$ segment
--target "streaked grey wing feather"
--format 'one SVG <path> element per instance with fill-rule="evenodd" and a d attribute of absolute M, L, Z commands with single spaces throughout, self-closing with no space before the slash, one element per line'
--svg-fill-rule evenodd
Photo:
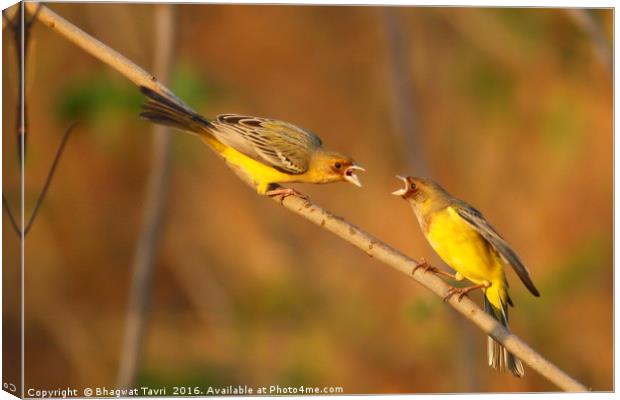
<path fill-rule="evenodd" d="M 473 228 L 485 238 L 493 247 L 507 264 L 511 265 L 523 283 L 535 296 L 539 296 L 539 293 L 532 281 L 528 270 L 517 255 L 500 235 L 490 224 L 478 210 L 463 202 L 456 203 L 455 209 L 461 218 L 462 218 Z"/>
<path fill-rule="evenodd" d="M 285 122 L 263 118 L 230 114 L 224 114 L 218 116 L 212 123 L 214 127 L 212 134 L 223 143 L 258 161 L 263 162 L 277 169 L 290 174 L 301 174 L 307 171 L 311 157 L 315 149 L 322 145 L 319 137 L 310 132 Z"/>

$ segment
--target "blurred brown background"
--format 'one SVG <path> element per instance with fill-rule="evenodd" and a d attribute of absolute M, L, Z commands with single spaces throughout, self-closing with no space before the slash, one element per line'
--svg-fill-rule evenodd
<path fill-rule="evenodd" d="M 388 194 L 401 186 L 394 174 L 426 174 L 481 210 L 528 264 L 542 297 L 533 299 L 511 271 L 512 328 L 519 336 L 574 377 L 596 390 L 612 390 L 612 184 L 613 146 L 612 103 L 611 44 L 602 45 L 565 9 L 396 8 L 287 6 L 177 5 L 178 37 L 171 88 L 205 116 L 234 112 L 285 119 L 320 134 L 327 146 L 351 155 L 369 171 L 362 175 L 363 190 L 347 184 L 296 187 L 313 200 L 410 255 L 438 263 L 405 202 Z M 173 132 L 173 166 L 163 234 L 156 258 L 149 319 L 138 383 L 152 385 L 278 385 L 342 386 L 346 394 L 484 391 L 545 391 L 557 389 L 529 368 L 520 380 L 486 367 L 486 338 L 421 286 L 270 201 L 254 194 L 211 151 L 192 136 Z M 115 386 L 127 306 L 132 258 L 139 229 L 150 156 L 151 126 L 137 117 L 141 98 L 129 81 L 47 28 L 36 23 L 27 68 L 27 91 L 30 122 L 26 166 L 26 216 L 31 212 L 61 135 L 71 119 L 80 121 L 62 159 L 44 206 L 26 241 L 26 386 L 37 388 Z M 147 69 L 151 68 L 153 56 L 153 5 L 51 4 L 53 10 Z M 14 208 L 19 202 L 15 131 L 16 67 L 12 39 L 6 31 L 3 37 L 3 190 Z M 3 226 L 5 282 L 19 279 L 18 242 L 5 217 Z M 602 30 L 602 40 L 611 41 L 612 10 L 585 11 Z M 12 299 L 4 307 L 5 335 L 18 335 L 19 311 Z M 4 362 L 18 360 L 20 348 L 7 347 Z M 5 298 L 16 299 L 16 292 L 5 286 Z"/>

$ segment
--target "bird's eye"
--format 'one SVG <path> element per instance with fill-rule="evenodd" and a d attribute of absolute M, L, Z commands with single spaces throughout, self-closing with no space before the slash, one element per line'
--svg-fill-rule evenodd
<path fill-rule="evenodd" d="M 336 169 L 340 169 L 342 166 L 343 165 L 339 162 L 336 162 L 334 165 L 334 166 Z"/>
<path fill-rule="evenodd" d="M 410 182 L 410 190 L 412 191 L 416 191 L 417 189 L 417 187 L 415 183 L 414 182 Z"/>

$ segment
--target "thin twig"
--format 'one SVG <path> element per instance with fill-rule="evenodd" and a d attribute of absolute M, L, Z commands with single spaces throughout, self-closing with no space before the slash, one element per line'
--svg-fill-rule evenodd
<path fill-rule="evenodd" d="M 41 7 L 39 5 L 33 15 L 25 22 L 23 36 L 24 44 L 23 49 L 24 53 L 22 58 L 21 53 L 22 48 L 21 44 L 22 36 L 21 25 L 18 20 L 21 14 L 21 8 L 19 9 L 12 21 L 3 9 L 2 13 L 4 20 L 10 27 L 13 32 L 15 43 L 18 53 L 18 66 L 19 70 L 18 89 L 18 109 L 17 114 L 18 150 L 20 170 L 23 165 L 21 155 L 25 153 L 25 147 L 22 154 L 21 145 L 25 146 L 26 140 L 26 104 L 25 99 L 22 99 L 22 87 L 24 80 L 22 66 L 26 59 L 28 43 L 30 38 L 30 32 Z M 28 234 L 34 222 L 39 209 L 48 190 L 68 138 L 70 134 L 77 122 L 72 122 L 65 131 L 55 155 L 42 190 L 38 197 L 34 208 L 23 233 L 24 238 Z M 11 208 L 3 192 L 3 207 L 9 217 L 12 226 L 17 235 L 21 237 L 22 233 L 21 229 L 16 222 Z M 24 4 L 20 3 L 20 8 Z"/>
<path fill-rule="evenodd" d="M 24 74 L 27 57 L 27 51 L 29 46 L 31 30 L 32 26 L 36 20 L 40 8 L 40 4 L 30 18 L 22 24 L 20 18 L 24 13 L 23 11 L 24 3 L 19 1 L 18 10 L 12 21 L 3 10 L 3 17 L 4 25 L 9 25 L 13 32 L 14 44 L 17 53 L 18 67 L 19 68 L 18 79 L 17 130 L 18 141 L 17 139 L 18 162 L 21 169 L 23 165 L 21 156 L 25 156 L 26 149 L 27 131 L 28 120 L 27 115 L 27 106 L 22 90 L 25 80 Z"/>
<path fill-rule="evenodd" d="M 27 129 L 28 122 L 27 115 L 27 105 L 24 97 L 25 71 L 25 64 L 29 39 L 29 28 L 22 23 L 21 16 L 24 15 L 23 6 L 24 2 L 19 2 L 18 7 L 18 12 L 15 17 L 12 24 L 14 43 L 18 64 L 18 97 L 16 118 L 17 132 L 17 148 L 18 160 L 20 171 L 23 167 L 26 153 Z"/>
<path fill-rule="evenodd" d="M 124 340 L 117 381 L 119 388 L 129 388 L 134 386 L 143 350 L 143 344 L 147 320 L 155 255 L 157 250 L 162 227 L 162 213 L 164 209 L 169 177 L 170 165 L 170 140 L 169 129 L 163 126 L 153 126 L 153 133 L 151 171 L 145 196 L 143 220 L 136 249 L 132 268 L 133 274 L 130 288 Z M 172 58 L 175 26 L 173 8 L 171 4 L 160 4 L 155 6 L 155 33 L 154 43 L 156 43 L 154 68 L 155 73 L 165 81 L 168 77 Z"/>
<path fill-rule="evenodd" d="M 69 137 L 77 123 L 77 121 L 73 121 L 68 127 L 64 133 L 54 158 L 43 187 L 37 199 L 29 220 L 24 231 L 24 236 L 28 234 L 34 222 L 38 212 L 49 188 L 56 169 Z"/>
<path fill-rule="evenodd" d="M 64 133 L 58 148 L 57 149 L 51 166 L 41 191 L 36 201 L 31 215 L 26 225 L 24 232 L 24 237 L 27 235 L 33 225 L 39 210 L 48 191 L 63 152 L 69 137 L 77 123 L 77 121 L 73 121 L 67 128 Z M 3 207 L 7 214 L 16 234 L 21 237 L 21 230 L 17 224 L 14 217 L 10 206 L 3 193 Z"/>
<path fill-rule="evenodd" d="M 412 271 L 419 263 L 339 217 L 308 201 L 295 196 L 290 196 L 282 200 L 275 198 L 274 200 L 293 212 L 349 242 L 371 256 L 413 279 L 440 296 L 445 296 L 451 287 L 434 274 L 426 274 L 420 269 L 413 275 Z M 543 357 L 515 335 L 507 330 L 493 318 L 487 314 L 470 299 L 465 298 L 460 302 L 454 297 L 446 302 L 472 322 L 487 334 L 491 336 L 533 369 L 562 389 L 568 391 L 587 391 L 587 388 Z M 100 59 L 137 84 L 144 84 L 150 75 L 118 53 L 58 16 L 46 7 L 42 7 L 38 17 L 46 25 Z M 26 7 L 34 12 L 35 3 L 27 3 Z M 170 92 L 166 87 L 161 87 L 162 91 Z M 188 108 L 184 103 L 179 105 Z"/>
<path fill-rule="evenodd" d="M 4 193 L 2 195 L 2 205 L 8 216 L 11 224 L 17 236 L 21 238 L 21 230 L 18 225 L 14 217 L 10 207 Z"/>

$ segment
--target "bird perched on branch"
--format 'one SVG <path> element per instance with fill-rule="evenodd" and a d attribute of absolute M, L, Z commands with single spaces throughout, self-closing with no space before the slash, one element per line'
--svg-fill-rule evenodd
<path fill-rule="evenodd" d="M 424 263 L 420 267 L 459 281 L 465 278 L 475 284 L 466 288 L 451 288 L 444 300 L 458 293 L 459 300 L 468 292 L 478 289 L 483 290 L 485 311 L 492 316 L 508 329 L 508 305 L 514 306 L 508 292 L 508 284 L 505 274 L 505 266 L 510 265 L 531 293 L 538 297 L 539 293 L 532 281 L 528 270 L 507 243 L 487 221 L 481 213 L 466 203 L 453 197 L 434 181 L 412 177 L 397 177 L 404 181 L 405 187 L 392 193 L 402 197 L 410 203 L 425 237 L 441 259 L 457 272 L 453 275 L 439 270 Z M 489 336 L 488 341 L 488 361 L 490 366 L 501 371 L 508 370 L 518 377 L 525 375 L 522 362 Z"/>
<path fill-rule="evenodd" d="M 297 194 L 293 189 L 275 188 L 276 184 L 289 182 L 310 183 L 328 183 L 342 181 L 347 181 L 357 186 L 361 186 L 360 179 L 355 175 L 356 170 L 365 171 L 349 157 L 338 153 L 325 150 L 319 137 L 313 133 L 289 123 L 272 119 L 230 114 L 219 115 L 213 120 L 208 120 L 184 106 L 148 88 L 141 86 L 141 91 L 148 99 L 140 115 L 151 122 L 170 126 L 185 131 L 196 134 L 217 153 L 224 158 L 229 166 L 243 179 L 255 187 L 257 192 L 262 195 L 286 195 Z"/>

